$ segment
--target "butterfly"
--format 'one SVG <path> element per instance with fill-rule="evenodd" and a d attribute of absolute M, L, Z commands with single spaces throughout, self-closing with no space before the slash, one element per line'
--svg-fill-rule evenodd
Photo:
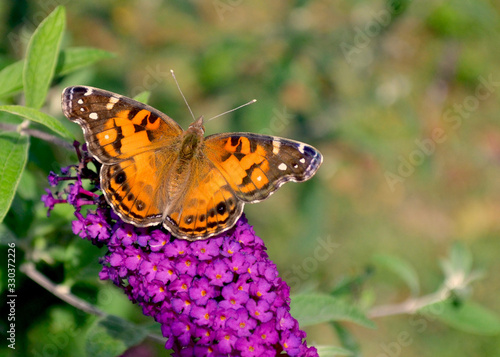
<path fill-rule="evenodd" d="M 106 200 L 115 212 L 123 221 L 141 227 L 163 224 L 175 237 L 192 241 L 211 237 L 232 228 L 243 212 L 244 203 L 257 203 L 267 198 L 286 182 L 308 180 L 315 174 L 322 162 L 322 155 L 312 146 L 299 142 L 278 137 L 249 133 L 221 133 L 204 137 L 203 116 L 195 121 L 184 131 L 177 122 L 154 108 L 132 99 L 105 90 L 84 86 L 73 86 L 65 89 L 62 94 L 62 110 L 67 118 L 79 124 L 82 128 L 89 152 L 102 164 L 100 171 L 100 184 Z"/>

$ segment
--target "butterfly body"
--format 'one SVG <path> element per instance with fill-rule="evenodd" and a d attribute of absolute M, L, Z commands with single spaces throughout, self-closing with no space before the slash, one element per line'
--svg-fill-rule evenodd
<path fill-rule="evenodd" d="M 62 95 L 62 106 L 64 114 L 82 127 L 89 151 L 102 165 L 100 173 L 101 187 L 108 203 L 123 220 L 140 227 L 162 224 L 176 237 L 191 240 L 206 239 L 231 228 L 242 214 L 244 204 L 258 202 L 267 198 L 283 184 L 290 181 L 304 181 L 312 177 L 322 162 L 322 155 L 310 145 L 286 139 L 250 133 L 222 133 L 204 137 L 203 117 L 196 120 L 185 131 L 170 117 L 149 106 L 120 95 L 92 87 L 76 86 L 66 88 Z"/>

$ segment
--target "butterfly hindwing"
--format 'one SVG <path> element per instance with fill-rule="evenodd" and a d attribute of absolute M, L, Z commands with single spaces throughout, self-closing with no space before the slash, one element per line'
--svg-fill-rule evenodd
<path fill-rule="evenodd" d="M 193 163 L 186 185 L 177 197 L 172 197 L 171 203 L 167 204 L 165 225 L 175 236 L 191 240 L 202 239 L 210 237 L 232 227 L 241 215 L 244 204 L 236 196 L 234 192 L 220 171 L 213 166 L 207 159 L 202 157 Z"/>
<path fill-rule="evenodd" d="M 175 157 L 171 156 L 158 155 L 153 152 L 148 151 L 134 156 L 130 158 L 110 165 L 103 165 L 100 174 L 102 188 L 108 202 L 113 208 L 116 213 L 125 221 L 140 226 L 147 226 L 160 223 L 164 220 L 163 213 L 167 198 L 166 187 L 166 183 L 162 178 L 164 171 L 163 167 L 170 167 Z M 158 157 L 163 156 L 163 160 Z"/>
<path fill-rule="evenodd" d="M 151 107 L 132 99 L 99 89 L 85 86 L 66 87 L 62 95 L 62 105 L 64 114 L 71 120 L 76 122 L 82 126 L 89 151 L 102 163 L 111 163 L 130 158 L 145 151 L 152 151 L 167 146 L 182 134 L 182 130 L 176 122 L 164 114 Z"/>
<path fill-rule="evenodd" d="M 313 147 L 303 143 L 278 137 L 248 133 L 227 133 L 208 136 L 205 141 L 206 155 L 221 172 L 239 199 L 249 203 L 256 202 L 266 199 L 283 184 L 289 181 L 303 182 L 313 176 L 321 164 L 322 160 L 321 154 Z"/>

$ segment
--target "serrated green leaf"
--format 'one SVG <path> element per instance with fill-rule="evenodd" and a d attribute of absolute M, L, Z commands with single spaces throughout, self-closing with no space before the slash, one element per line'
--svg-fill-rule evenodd
<path fill-rule="evenodd" d="M 384 254 L 379 254 L 374 257 L 374 261 L 378 264 L 384 267 L 394 273 L 402 279 L 407 285 L 414 296 L 418 295 L 420 290 L 418 275 L 415 269 L 407 262 L 403 260 L 398 257 Z"/>
<path fill-rule="evenodd" d="M 133 99 L 140 102 L 144 104 L 148 104 L 149 99 L 151 92 L 149 91 L 144 91 L 134 96 L 134 98 Z"/>
<path fill-rule="evenodd" d="M 13 132 L 0 133 L 0 222 L 2 222 L 10 207 L 27 160 L 28 155 L 29 141 L 29 137 Z"/>
<path fill-rule="evenodd" d="M 86 337 L 85 343 L 86 355 L 94 357 L 114 357 L 120 355 L 129 348 L 140 343 L 147 336 L 147 330 L 137 326 L 115 316 L 108 316 L 98 320 L 90 327 Z"/>
<path fill-rule="evenodd" d="M 60 45 L 65 26 L 65 8 L 59 5 L 54 11 L 45 18 L 35 31 L 29 42 L 27 52 L 23 73 L 23 83 L 25 94 L 26 106 L 38 109 L 44 104 L 47 93 L 53 78 L 58 57 Z"/>
<path fill-rule="evenodd" d="M 329 295 L 319 294 L 305 294 L 292 297 L 291 313 L 294 318 L 296 318 L 301 326 L 311 325 L 331 321 L 349 321 L 354 322 L 366 327 L 374 328 L 375 324 L 370 320 L 356 307 Z"/>
<path fill-rule="evenodd" d="M 62 76 L 70 73 L 81 68 L 91 65 L 96 62 L 104 59 L 113 58 L 115 55 L 112 53 L 104 50 L 93 48 L 79 47 L 67 48 L 69 49 L 62 50 L 59 56 L 56 68 L 56 74 Z"/>
<path fill-rule="evenodd" d="M 40 111 L 36 109 L 31 108 L 17 105 L 0 105 L 0 111 L 4 111 L 21 116 L 27 119 L 41 124 L 64 137 L 67 138 L 73 139 L 73 135 L 56 119 L 51 116 Z"/>
<path fill-rule="evenodd" d="M 315 346 L 317 350 L 320 357 L 324 357 L 345 356 L 352 356 L 353 354 L 352 352 L 346 349 L 340 347 L 332 346 Z"/>
<path fill-rule="evenodd" d="M 22 90 L 23 82 L 23 74 L 24 60 L 20 60 L 11 64 L 0 70 L 0 97 L 3 97 L 14 94 Z"/>
<path fill-rule="evenodd" d="M 458 305 L 453 304 L 451 300 L 447 300 L 426 306 L 418 311 L 430 319 L 437 319 L 446 324 L 454 328 L 469 333 L 481 335 L 496 335 L 500 334 L 500 319 L 494 312 L 472 302 L 468 301 L 462 303 Z"/>

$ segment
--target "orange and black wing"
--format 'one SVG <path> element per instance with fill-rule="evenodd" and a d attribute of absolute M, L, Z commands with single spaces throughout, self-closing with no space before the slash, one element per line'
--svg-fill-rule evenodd
<path fill-rule="evenodd" d="M 205 154 L 222 174 L 238 198 L 244 202 L 249 203 L 261 201 L 267 198 L 283 184 L 290 181 L 298 182 L 307 180 L 315 174 L 322 162 L 322 155 L 312 146 L 299 142 L 277 137 L 248 133 L 226 133 L 208 136 L 205 141 Z"/>

